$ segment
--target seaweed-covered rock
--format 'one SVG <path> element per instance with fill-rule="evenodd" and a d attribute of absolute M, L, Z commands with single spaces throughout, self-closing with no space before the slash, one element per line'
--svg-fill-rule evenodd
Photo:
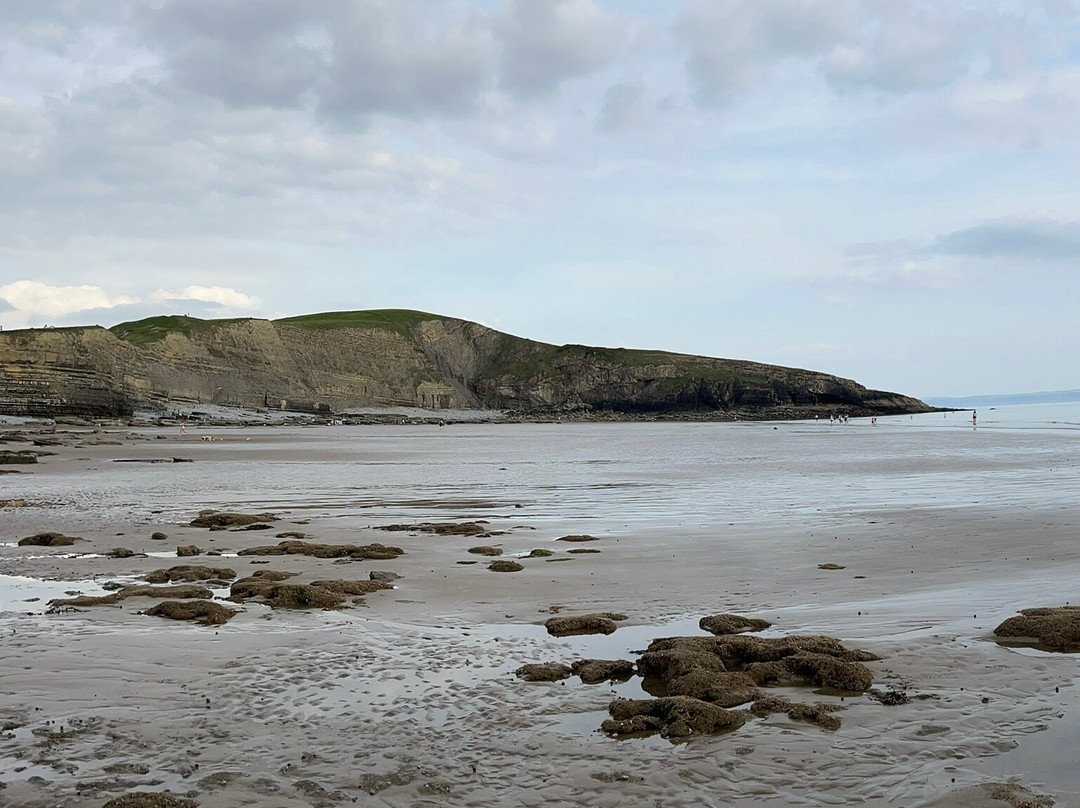
<path fill-rule="evenodd" d="M 222 512 L 211 510 L 204 510 L 191 522 L 189 526 L 206 528 L 217 527 L 240 527 L 258 523 L 276 522 L 279 518 L 273 513 L 249 514 Z"/>
<path fill-rule="evenodd" d="M 534 558 L 549 557 L 554 555 L 553 551 L 541 548 L 537 548 L 532 550 L 525 558 Z"/>
<path fill-rule="evenodd" d="M 306 538 L 306 533 L 302 531 L 286 531 L 281 533 L 276 534 L 275 538 L 282 539 L 294 539 L 301 540 Z"/>
<path fill-rule="evenodd" d="M 163 532 L 157 531 L 153 532 L 150 538 L 155 541 L 163 541 L 168 539 L 168 535 Z"/>
<path fill-rule="evenodd" d="M 585 534 L 576 534 L 572 535 L 566 535 L 555 540 L 570 543 L 577 543 L 598 541 L 597 537 Z"/>
<path fill-rule="evenodd" d="M 503 549 L 498 547 L 482 545 L 484 546 L 476 546 L 468 549 L 468 553 L 486 556 L 501 556 L 503 553 Z"/>
<path fill-rule="evenodd" d="M 50 547 L 71 546 L 77 541 L 83 541 L 82 537 L 70 537 L 58 532 L 46 531 L 19 540 L 18 546 L 35 546 Z"/>
<path fill-rule="evenodd" d="M 571 554 L 599 554 L 603 551 L 593 548 L 573 548 L 566 551 Z"/>
<path fill-rule="evenodd" d="M 634 675 L 635 667 L 632 662 L 625 660 L 614 660 L 584 659 L 573 662 L 571 666 L 572 673 L 580 677 L 584 684 L 597 684 L 608 680 L 617 681 L 625 681 Z"/>
<path fill-rule="evenodd" d="M 761 631 L 772 626 L 769 622 L 761 619 L 745 617 L 733 614 L 719 614 L 701 618 L 698 625 L 702 630 L 717 635 L 727 635 Z"/>
<path fill-rule="evenodd" d="M 725 660 L 734 660 L 740 663 L 776 661 L 800 653 L 819 654 L 860 662 L 878 660 L 878 656 L 866 651 L 848 649 L 837 639 L 821 635 L 795 635 L 779 638 L 764 638 L 741 635 L 719 637 L 720 651 Z"/>
<path fill-rule="evenodd" d="M 190 799 L 176 797 L 165 792 L 133 792 L 107 801 L 102 808 L 198 808 L 198 803 Z"/>
<path fill-rule="evenodd" d="M 178 546 L 175 554 L 179 557 L 191 557 L 199 555 L 203 552 L 201 549 L 195 545 L 187 545 L 183 546 Z"/>
<path fill-rule="evenodd" d="M 441 522 L 439 523 L 395 524 L 377 527 L 378 529 L 395 532 L 420 532 L 438 535 L 458 535 L 471 536 L 483 534 L 489 532 L 485 522 L 471 522 L 457 523 Z"/>
<path fill-rule="evenodd" d="M 346 595 L 325 588 L 308 584 L 287 584 L 255 579 L 245 579 L 232 584 L 230 600 L 238 602 L 251 598 L 258 598 L 273 608 L 305 609 L 318 608 L 336 608 L 344 603 Z"/>
<path fill-rule="evenodd" d="M 723 673 L 728 669 L 717 651 L 701 647 L 687 645 L 657 651 L 651 648 L 641 655 L 638 661 L 638 669 L 645 676 L 658 678 L 668 682 L 696 671 Z"/>
<path fill-rule="evenodd" d="M 836 571 L 845 569 L 847 567 L 835 563 L 829 562 L 829 563 L 818 564 L 818 569 L 829 571 Z"/>
<path fill-rule="evenodd" d="M 497 560 L 488 565 L 487 569 L 494 572 L 521 572 L 524 568 L 520 563 L 508 560 Z"/>
<path fill-rule="evenodd" d="M 169 586 L 153 586 L 137 585 L 125 586 L 107 596 L 77 596 L 72 598 L 51 600 L 49 604 L 50 610 L 65 607 L 85 607 L 103 605 L 114 605 L 127 598 L 136 597 L 190 599 L 212 599 L 213 593 L 207 588 L 190 584 Z"/>
<path fill-rule="evenodd" d="M 612 634 L 617 628 L 615 621 L 608 616 L 597 614 L 590 615 L 555 617 L 548 619 L 545 623 L 545 627 L 549 634 L 557 637 L 588 634 Z"/>
<path fill-rule="evenodd" d="M 362 596 L 378 591 L 393 589 L 392 585 L 372 580 L 319 580 L 312 582 L 311 586 L 322 588 L 339 594 L 351 596 Z"/>
<path fill-rule="evenodd" d="M 833 713 L 846 709 L 842 705 L 830 704 L 815 704 L 795 703 L 783 698 L 772 696 L 757 699 L 751 706 L 750 711 L 758 717 L 765 717 L 774 713 L 785 713 L 793 720 L 811 722 L 825 729 L 834 731 L 840 728 L 841 722 Z"/>
<path fill-rule="evenodd" d="M 572 671 L 570 667 L 561 663 L 534 663 L 521 666 L 514 672 L 517 677 L 529 682 L 549 682 L 562 680 L 572 676 Z"/>
<path fill-rule="evenodd" d="M 11 464 L 36 464 L 38 461 L 38 453 L 31 450 L 26 450 L 14 451 L 4 450 L 0 452 L 0 465 Z"/>
<path fill-rule="evenodd" d="M 839 690 L 862 692 L 870 689 L 873 683 L 873 673 L 859 662 L 834 657 L 821 654 L 798 654 L 784 660 L 785 664 L 797 675 L 809 680 L 814 684 Z"/>
<path fill-rule="evenodd" d="M 391 583 L 402 578 L 400 574 L 390 571 L 378 571 L 374 570 L 369 572 L 369 580 L 385 583 Z"/>
<path fill-rule="evenodd" d="M 736 729 L 746 722 L 746 713 L 728 710 L 713 704 L 685 696 L 671 696 L 654 699 L 639 700 L 619 699 L 609 704 L 610 719 L 603 722 L 601 728 L 605 733 L 616 736 L 634 734 L 644 731 L 658 731 L 662 737 L 679 739 L 695 735 L 710 734 Z"/>
<path fill-rule="evenodd" d="M 1080 645 L 1080 606 L 1062 606 L 1024 609 L 1020 611 L 1020 616 L 1015 616 L 1007 619 L 994 629 L 994 634 L 999 637 L 1035 640 L 1048 649 L 1062 650 Z"/>
<path fill-rule="evenodd" d="M 123 559 L 135 557 L 145 557 L 145 554 L 136 552 L 128 548 L 114 548 L 106 553 L 107 556 L 114 559 Z"/>
<path fill-rule="evenodd" d="M 192 620 L 203 625 L 223 625 L 236 614 L 235 610 L 229 609 L 211 601 L 203 600 L 190 600 L 188 601 L 164 601 L 148 609 L 145 614 L 152 616 L 158 616 L 176 620 Z"/>
<path fill-rule="evenodd" d="M 248 578 L 240 580 L 257 580 L 265 582 L 277 582 L 287 580 L 294 577 L 298 577 L 299 573 L 280 570 L 267 569 L 263 570 L 254 571 Z"/>
<path fill-rule="evenodd" d="M 292 555 L 303 555 L 320 558 L 338 558 L 349 557 L 355 559 L 383 560 L 392 559 L 405 553 L 402 549 L 375 543 L 367 545 L 332 545 L 312 543 L 296 540 L 287 540 L 272 546 L 262 546 L 241 550 L 237 555 L 244 556 Z"/>
<path fill-rule="evenodd" d="M 155 570 L 148 574 L 145 579 L 148 583 L 159 584 L 174 582 L 187 582 L 234 579 L 236 575 L 235 571 L 229 568 L 200 565 L 179 565 L 164 569 Z"/>
<path fill-rule="evenodd" d="M 667 695 L 675 695 L 689 696 L 727 708 L 735 707 L 759 698 L 760 693 L 754 680 L 743 672 L 726 672 L 697 668 L 667 682 Z"/>

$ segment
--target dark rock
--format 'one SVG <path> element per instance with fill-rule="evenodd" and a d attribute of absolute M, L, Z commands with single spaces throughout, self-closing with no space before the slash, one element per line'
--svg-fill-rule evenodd
<path fill-rule="evenodd" d="M 1048 649 L 1059 651 L 1073 648 L 1080 645 L 1080 606 L 1062 606 L 1058 607 L 1033 608 L 1021 610 L 1019 616 L 1008 618 L 994 629 L 994 634 L 999 637 L 1033 640 Z"/>
<path fill-rule="evenodd" d="M 842 722 L 832 713 L 846 709 L 843 705 L 831 704 L 814 704 L 794 703 L 784 698 L 769 696 L 757 700 L 751 705 L 750 710 L 755 716 L 764 717 L 773 713 L 785 713 L 793 720 L 811 722 L 825 729 L 834 731 L 840 728 Z"/>
<path fill-rule="evenodd" d="M 572 676 L 571 667 L 561 663 L 535 663 L 521 666 L 514 672 L 517 677 L 529 682 L 549 682 L 562 680 Z"/>
<path fill-rule="evenodd" d="M 85 541 L 80 537 L 70 537 L 57 532 L 43 532 L 22 539 L 18 542 L 18 546 L 37 546 L 50 547 L 71 546 L 77 541 Z"/>
<path fill-rule="evenodd" d="M 489 532 L 487 526 L 480 522 L 466 522 L 464 523 L 429 523 L 407 524 L 395 524 L 384 526 L 380 526 L 376 529 L 401 532 L 401 531 L 431 533 L 437 535 L 455 535 L 474 536 Z"/>
<path fill-rule="evenodd" d="M 229 609 L 211 601 L 203 600 L 190 600 L 188 601 L 165 601 L 150 608 L 145 613 L 151 616 L 159 616 L 175 620 L 192 620 L 203 625 L 223 625 L 236 614 L 235 610 Z"/>
<path fill-rule="evenodd" d="M 658 731 L 662 737 L 679 739 L 702 734 L 713 734 L 742 727 L 746 720 L 746 713 L 728 710 L 700 700 L 684 696 L 671 696 L 662 698 L 641 700 L 617 699 L 609 705 L 610 719 L 603 722 L 601 729 L 607 734 L 616 736 Z"/>
<path fill-rule="evenodd" d="M 549 557 L 554 555 L 554 552 L 550 550 L 537 548 L 533 550 L 528 554 L 527 558 L 532 558 Z"/>
<path fill-rule="evenodd" d="M 159 532 L 155 532 L 150 536 L 151 540 L 158 541 L 163 541 L 168 539 L 167 533 Z"/>
<path fill-rule="evenodd" d="M 36 464 L 38 461 L 38 453 L 30 450 L 14 451 L 6 451 L 0 451 L 0 465 L 11 464 Z"/>
<path fill-rule="evenodd" d="M 634 676 L 635 668 L 633 663 L 626 660 L 611 660 L 586 659 L 573 662 L 571 666 L 572 673 L 580 677 L 584 684 L 596 684 L 606 681 L 624 681 Z"/>
<path fill-rule="evenodd" d="M 403 578 L 400 574 L 390 571 L 369 571 L 369 580 L 385 583 L 390 583 Z"/>
<path fill-rule="evenodd" d="M 558 538 L 557 541 L 576 543 L 597 541 L 598 539 L 594 536 L 582 534 L 577 534 L 575 535 L 569 535 Z"/>
<path fill-rule="evenodd" d="M 755 618 L 748 618 L 733 614 L 719 614 L 701 618 L 699 626 L 702 630 L 717 635 L 739 634 L 745 632 L 756 632 L 769 628 L 771 624 L 767 621 Z"/>
<path fill-rule="evenodd" d="M 727 672 L 696 668 L 667 682 L 667 691 L 669 695 L 678 695 L 689 696 L 727 708 L 735 707 L 759 698 L 760 694 L 755 682 L 749 675 L 741 672 Z"/>
<path fill-rule="evenodd" d="M 81 596 L 65 599 L 54 599 L 49 602 L 50 610 L 68 607 L 84 607 L 104 605 L 114 605 L 130 597 L 170 598 L 187 599 L 212 599 L 213 593 L 207 588 L 190 584 L 169 586 L 153 586 L 137 585 L 125 586 L 107 596 Z"/>
<path fill-rule="evenodd" d="M 378 591 L 393 589 L 391 585 L 386 583 L 370 580 L 365 581 L 349 580 L 319 580 L 312 582 L 312 586 L 322 588 L 339 594 L 353 596 L 362 596 Z"/>
<path fill-rule="evenodd" d="M 229 568 L 207 566 L 203 565 L 181 565 L 163 569 L 155 570 L 147 575 L 145 579 L 148 583 L 159 584 L 174 582 L 186 582 L 205 581 L 219 579 L 232 579 L 236 577 L 235 571 Z"/>
<path fill-rule="evenodd" d="M 560 637 L 587 634 L 612 634 L 617 628 L 615 621 L 606 615 L 596 614 L 576 616 L 554 617 L 547 620 L 544 625 L 550 635 Z"/>
<path fill-rule="evenodd" d="M 499 547 L 487 546 L 476 546 L 468 549 L 469 553 L 486 556 L 500 556 L 503 554 L 503 550 Z"/>
<path fill-rule="evenodd" d="M 133 792 L 110 800 L 104 804 L 103 808 L 198 808 L 198 804 L 195 800 L 176 797 L 166 792 Z"/>
<path fill-rule="evenodd" d="M 367 545 L 337 545 L 317 544 L 294 540 L 287 540 L 273 546 L 264 546 L 241 550 L 238 555 L 243 556 L 290 555 L 295 554 L 323 558 L 336 558 L 349 557 L 355 559 L 390 560 L 405 553 L 402 549 L 375 543 Z"/>
<path fill-rule="evenodd" d="M 497 560 L 488 565 L 488 570 L 495 572 L 518 572 L 523 570 L 525 568 L 519 563 L 514 561 L 504 560 Z"/>
<path fill-rule="evenodd" d="M 278 520 L 277 516 L 271 513 L 255 514 L 248 514 L 221 512 L 210 510 L 204 510 L 191 522 L 189 526 L 206 528 L 217 527 L 241 527 L 257 523 L 273 522 Z"/>
<path fill-rule="evenodd" d="M 241 603 L 244 599 L 257 598 L 274 608 L 302 609 L 319 608 L 325 609 L 336 608 L 342 605 L 347 598 L 344 594 L 322 587 L 305 584 L 288 584 L 248 579 L 244 579 L 232 584 L 230 600 Z"/>

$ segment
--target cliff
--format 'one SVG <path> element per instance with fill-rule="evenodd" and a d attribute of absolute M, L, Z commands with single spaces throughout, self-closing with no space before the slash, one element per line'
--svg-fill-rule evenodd
<path fill-rule="evenodd" d="M 749 362 L 660 352 L 545 344 L 508 335 L 471 322 L 411 310 L 325 313 L 277 320 L 202 320 L 185 317 L 156 317 L 106 328 L 34 329 L 0 333 L 0 413 L 24 415 L 126 415 L 138 407 L 164 407 L 177 403 L 205 403 L 334 412 L 369 406 L 411 406 L 435 409 L 506 409 L 529 416 L 605 413 L 789 418 L 838 413 L 861 415 L 928 411 L 926 404 L 906 396 L 867 389 L 850 380 L 816 372 Z"/>

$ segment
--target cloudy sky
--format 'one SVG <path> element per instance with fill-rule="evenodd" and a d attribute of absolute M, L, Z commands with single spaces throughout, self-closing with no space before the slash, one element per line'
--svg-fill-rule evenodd
<path fill-rule="evenodd" d="M 917 396 L 1080 388 L 1080 9 L 1070 0 L 326 0 L 30 0 L 0 3 L 0 326 L 118 322 L 159 313 L 271 317 L 328 310 L 395 307 L 446 313 L 544 341 L 665 349 L 815 368 Z"/>

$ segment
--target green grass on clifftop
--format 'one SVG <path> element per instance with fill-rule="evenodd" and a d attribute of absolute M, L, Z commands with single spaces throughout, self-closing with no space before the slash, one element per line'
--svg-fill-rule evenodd
<path fill-rule="evenodd" d="M 320 330 L 329 330 L 350 328 L 363 329 L 384 329 L 404 333 L 413 326 L 424 321 L 449 319 L 435 314 L 411 310 L 393 309 L 331 312 L 283 318 L 273 322 L 301 328 Z"/>
<path fill-rule="evenodd" d="M 122 323 L 112 327 L 108 330 L 119 338 L 135 345 L 144 345 L 164 339 L 169 333 L 176 333 L 188 336 L 196 331 L 230 323 L 241 322 L 247 318 L 208 320 L 181 315 L 167 315 L 148 318 L 141 320 Z"/>

